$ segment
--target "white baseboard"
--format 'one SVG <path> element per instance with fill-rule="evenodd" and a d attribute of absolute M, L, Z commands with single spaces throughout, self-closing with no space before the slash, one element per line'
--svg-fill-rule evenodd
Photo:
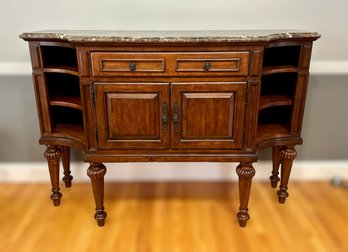
<path fill-rule="evenodd" d="M 235 170 L 237 163 L 122 163 L 114 164 L 106 164 L 107 168 L 106 181 L 236 181 L 237 177 Z M 336 161 L 328 161 L 295 161 L 293 167 L 291 177 L 291 181 L 312 180 L 329 180 L 336 176 L 344 179 L 348 179 L 348 160 Z M 19 182 L 24 183 L 45 182 L 49 183 L 49 174 L 46 162 L 39 162 L 37 163 L 0 163 L 0 182 L 6 183 Z M 85 182 L 89 181 L 86 171 L 89 165 L 81 162 L 72 162 L 71 169 L 75 182 Z M 253 164 L 256 170 L 256 175 L 254 179 L 260 181 L 267 180 L 270 175 L 272 167 L 270 161 L 261 161 Z"/>
<path fill-rule="evenodd" d="M 348 60 L 341 60 L 339 61 L 331 60 L 329 61 L 312 61 L 311 63 L 310 70 L 311 74 L 316 75 L 348 75 Z M 12 76 L 31 75 L 31 66 L 30 62 L 0 62 L 0 76 Z"/>

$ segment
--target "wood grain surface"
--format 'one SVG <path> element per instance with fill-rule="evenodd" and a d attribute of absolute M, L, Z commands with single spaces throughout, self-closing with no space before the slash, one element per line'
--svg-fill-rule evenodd
<path fill-rule="evenodd" d="M 290 195 L 285 205 L 279 204 L 275 190 L 270 187 L 268 183 L 254 182 L 250 199 L 250 211 L 251 217 L 246 228 L 239 227 L 235 214 L 238 206 L 238 185 L 234 183 L 214 183 L 210 182 L 192 183 L 174 183 L 158 182 L 154 183 L 106 183 L 105 188 L 105 206 L 108 213 L 105 226 L 101 228 L 95 225 L 95 221 L 92 217 L 94 205 L 91 186 L 87 184 L 74 184 L 69 190 L 61 185 L 62 198 L 60 207 L 53 207 L 49 198 L 50 184 L 0 184 L 0 251 L 73 251 L 168 252 L 195 251 L 199 252 L 266 251 L 348 251 L 348 190 L 333 187 L 327 182 L 312 182 L 290 183 L 289 188 Z"/>

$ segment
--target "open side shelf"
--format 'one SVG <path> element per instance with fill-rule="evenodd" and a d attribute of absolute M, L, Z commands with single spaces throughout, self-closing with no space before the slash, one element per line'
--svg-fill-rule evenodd
<path fill-rule="evenodd" d="M 297 68 L 299 64 L 300 54 L 301 50 L 301 46 L 299 45 L 293 45 L 273 46 L 271 45 L 270 47 L 266 48 L 264 52 L 263 63 L 263 68 L 268 67 L 275 67 L 290 66 Z"/>
<path fill-rule="evenodd" d="M 43 70 L 46 84 L 52 131 L 50 136 L 73 139 L 84 143 L 85 139 L 82 108 L 80 91 L 79 76 L 76 50 L 74 46 L 64 43 L 57 43 L 43 42 L 40 47 L 43 64 Z"/>
<path fill-rule="evenodd" d="M 56 96 L 69 96 L 80 97 L 79 77 L 77 76 L 64 73 L 50 72 L 46 72 L 45 75 L 46 83 L 49 97 Z"/>
<path fill-rule="evenodd" d="M 59 134 L 60 135 L 70 136 L 78 138 L 80 141 L 84 141 L 84 137 L 83 116 L 81 110 L 75 108 L 64 106 L 50 106 L 51 117 L 52 123 L 52 134 L 55 135 Z"/>
<path fill-rule="evenodd" d="M 49 45 L 45 45 L 41 46 L 41 51 L 43 62 L 44 68 L 52 68 L 67 69 L 69 70 L 74 69 L 77 73 L 77 58 L 76 49 L 72 47 L 61 46 Z"/>
<path fill-rule="evenodd" d="M 44 72 L 47 73 L 59 73 L 72 75 L 79 76 L 78 70 L 77 67 L 59 66 L 53 66 L 54 65 L 44 68 Z"/>
<path fill-rule="evenodd" d="M 282 65 L 278 66 L 268 66 L 263 68 L 262 74 L 263 76 L 272 74 L 281 73 L 294 73 L 298 71 L 298 68 L 296 66 L 288 65 Z"/>
<path fill-rule="evenodd" d="M 301 50 L 301 45 L 293 45 L 278 43 L 268 45 L 264 52 L 261 82 L 261 94 L 260 98 L 257 137 L 257 145 L 267 140 L 291 136 L 291 121 L 293 117 L 293 107 L 298 78 L 298 72 Z"/>
<path fill-rule="evenodd" d="M 78 125 L 62 124 L 57 124 L 52 130 L 52 136 L 55 137 L 62 137 L 75 140 L 76 141 L 81 142 L 83 145 L 85 142 L 85 136 L 83 127 Z"/>
<path fill-rule="evenodd" d="M 51 96 L 50 99 L 49 104 L 52 106 L 62 106 L 69 107 L 77 109 L 82 110 L 81 99 L 80 97 L 68 96 Z"/>
<path fill-rule="evenodd" d="M 257 134 L 256 143 L 259 144 L 267 140 L 274 138 L 278 138 L 287 137 L 291 136 L 287 125 L 281 124 L 266 124 L 264 125 L 260 125 L 258 128 Z"/>
<path fill-rule="evenodd" d="M 261 96 L 274 95 L 284 95 L 289 97 L 293 97 L 295 92 L 297 81 L 297 73 L 275 73 L 277 74 L 265 75 L 267 76 L 262 76 L 261 83 Z"/>
<path fill-rule="evenodd" d="M 260 105 L 259 109 L 261 110 L 269 107 L 280 106 L 285 106 L 292 105 L 293 103 L 292 99 L 287 96 L 283 95 L 265 95 L 267 96 L 262 96 L 260 99 Z"/>
<path fill-rule="evenodd" d="M 274 106 L 265 108 L 259 111 L 258 124 L 258 125 L 271 124 L 279 124 L 290 125 L 291 119 L 292 110 L 292 106 L 286 105 L 288 106 L 283 105 L 285 106 Z"/>

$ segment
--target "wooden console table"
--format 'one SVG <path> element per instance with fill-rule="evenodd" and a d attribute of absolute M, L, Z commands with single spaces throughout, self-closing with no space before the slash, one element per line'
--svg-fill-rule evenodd
<path fill-rule="evenodd" d="M 280 181 L 278 195 L 280 204 L 288 197 L 287 186 L 293 161 L 296 156 L 295 145 L 303 143 L 300 136 L 308 82 L 312 43 L 321 36 L 316 33 L 296 31 L 172 31 L 168 32 L 104 31 L 42 31 L 22 34 L 21 38 L 29 42 L 41 136 L 39 143 L 48 146 L 44 154 L 48 162 L 52 188 L 51 198 L 55 206 L 60 205 L 59 172 L 59 162 L 62 157 L 65 185 L 70 188 L 72 177 L 70 173 L 70 147 L 79 148 L 84 154 L 84 161 L 90 163 L 87 173 L 91 179 L 96 206 L 95 218 L 99 226 L 104 226 L 106 215 L 103 203 L 105 166 L 103 162 L 160 162 L 164 161 L 215 162 L 238 162 L 240 207 L 237 215 L 240 226 L 245 226 L 249 218 L 248 203 L 252 178 L 256 172 L 251 164 L 257 160 L 259 151 L 267 147 L 273 147 L 273 167 L 270 179 L 273 188 Z"/>

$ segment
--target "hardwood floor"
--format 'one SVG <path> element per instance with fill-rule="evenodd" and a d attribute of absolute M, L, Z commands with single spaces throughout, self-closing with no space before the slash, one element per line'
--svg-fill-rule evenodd
<path fill-rule="evenodd" d="M 176 252 L 213 252 L 252 251 L 348 251 L 348 190 L 333 187 L 327 182 L 306 182 L 290 183 L 289 188 L 290 196 L 284 206 L 277 202 L 276 191 L 266 182 L 255 182 L 252 187 L 250 202 L 250 210 L 251 218 L 246 228 L 240 228 L 236 218 L 238 203 L 238 188 L 236 183 L 105 183 L 105 204 L 108 215 L 105 227 L 99 228 L 93 219 L 94 203 L 90 184 L 75 184 L 69 189 L 61 187 L 63 195 L 60 207 L 53 207 L 50 198 L 50 184 L 0 184 L 0 251 L 65 251 Z"/>

